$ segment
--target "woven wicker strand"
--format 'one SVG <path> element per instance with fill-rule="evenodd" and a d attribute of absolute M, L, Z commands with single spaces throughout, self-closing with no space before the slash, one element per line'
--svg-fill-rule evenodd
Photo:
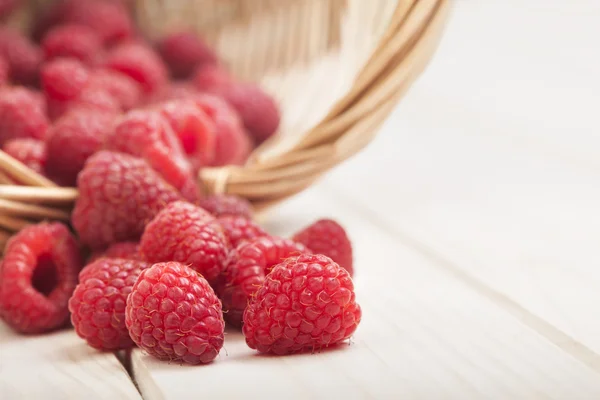
<path fill-rule="evenodd" d="M 385 119 L 426 66 L 438 44 L 450 6 L 449 0 L 188 0 L 136 0 L 132 8 L 139 26 L 150 38 L 159 37 L 175 29 L 190 28 L 196 30 L 212 43 L 235 74 L 243 78 L 257 80 L 280 102 L 283 118 L 280 133 L 256 149 L 244 166 L 228 166 L 201 170 L 199 178 L 207 192 L 239 195 L 250 200 L 258 210 L 265 209 L 307 188 L 321 176 L 368 145 Z M 67 220 L 77 194 L 76 188 L 62 188 L 0 151 L 0 234 L 14 232 L 32 222 L 44 219 Z M 31 15 L 47 5 L 48 0 L 36 0 L 29 5 Z M 24 22 L 32 19 L 27 12 L 18 14 Z"/>

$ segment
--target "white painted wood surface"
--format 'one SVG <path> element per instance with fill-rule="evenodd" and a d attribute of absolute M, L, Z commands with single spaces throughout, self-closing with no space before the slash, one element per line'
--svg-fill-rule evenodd
<path fill-rule="evenodd" d="M 345 224 L 355 244 L 357 298 L 363 308 L 364 319 L 351 344 L 317 354 L 276 357 L 260 356 L 245 346 L 240 333 L 228 332 L 224 350 L 213 365 L 189 367 L 157 361 L 136 350 L 132 356 L 132 371 L 144 399 L 232 398 L 471 399 L 600 399 L 600 127 L 597 110 L 600 100 L 600 52 L 596 41 L 600 34 L 600 4 L 595 0 L 504 0 L 458 0 L 446 37 L 432 65 L 384 127 L 379 137 L 366 151 L 337 169 L 313 188 L 269 214 L 266 228 L 283 236 L 322 216 L 333 216 Z M 0 398 L 140 398 L 115 357 L 90 350 L 69 331 L 42 338 L 19 338 L 0 326 Z"/>

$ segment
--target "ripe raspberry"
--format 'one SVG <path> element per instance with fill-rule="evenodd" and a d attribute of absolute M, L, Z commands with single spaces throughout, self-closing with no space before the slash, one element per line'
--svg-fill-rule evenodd
<path fill-rule="evenodd" d="M 180 100 L 164 103 L 158 107 L 163 116 L 169 121 L 185 152 L 190 158 L 198 160 L 202 164 L 206 165 L 214 160 L 215 145 L 216 147 L 215 125 L 208 115 L 197 106 L 193 100 Z"/>
<path fill-rule="evenodd" d="M 68 0 L 55 3 L 36 23 L 34 35 L 37 38 L 41 38 L 49 28 L 62 23 L 73 23 L 87 26 L 93 29 L 101 38 L 105 44 L 111 44 L 127 38 L 131 36 L 133 32 L 133 25 L 130 17 L 126 9 L 121 2 L 117 1 L 93 0 Z"/>
<path fill-rule="evenodd" d="M 196 34 L 192 32 L 177 32 L 165 37 L 158 45 L 159 52 L 170 69 L 172 74 L 176 78 L 188 78 L 196 69 L 199 65 L 216 64 L 218 60 L 216 53 Z"/>
<path fill-rule="evenodd" d="M 140 242 L 140 252 L 143 259 L 151 262 L 174 261 L 186 264 L 201 274 L 211 283 L 215 281 L 222 271 L 227 256 L 228 242 L 220 227 L 213 217 L 206 211 L 196 206 L 186 202 L 181 201 L 169 204 L 146 226 Z"/>
<path fill-rule="evenodd" d="M 92 110 L 115 114 L 120 112 L 121 110 L 119 103 L 108 92 L 101 88 L 91 87 L 86 87 L 75 99 L 67 101 L 60 101 L 52 99 L 48 99 L 48 113 L 54 121 L 69 112 L 84 110 Z"/>
<path fill-rule="evenodd" d="M 230 243 L 231 247 L 235 248 L 243 242 L 246 241 L 250 241 L 258 237 L 269 236 L 267 232 L 255 222 L 243 216 L 229 215 L 220 217 L 217 219 Z"/>
<path fill-rule="evenodd" d="M 7 84 L 9 80 L 9 76 L 10 72 L 9 69 L 9 65 L 5 58 L 1 55 L 0 56 L 0 87 Z"/>
<path fill-rule="evenodd" d="M 101 40 L 97 33 L 92 29 L 84 25 L 70 24 L 66 24 L 54 28 L 48 32 L 41 44 L 46 61 L 61 57 L 70 58 L 74 58 L 88 65 L 94 65 L 97 61 L 103 49 Z"/>
<path fill-rule="evenodd" d="M 252 149 L 252 143 L 246 131 L 245 131 L 237 114 L 230 106 L 218 97 L 206 94 L 202 94 L 195 97 L 196 104 L 207 114 L 211 117 L 215 125 L 216 131 L 216 141 L 215 158 L 212 165 L 217 166 L 233 164 L 240 165 L 244 163 L 248 157 Z"/>
<path fill-rule="evenodd" d="M 110 69 L 120 72 L 130 77 L 140 84 L 143 90 L 147 93 L 151 93 L 157 91 L 168 82 L 168 76 L 166 67 L 158 55 L 148 46 L 138 43 L 125 43 L 116 47 L 107 55 L 106 66 Z"/>
<path fill-rule="evenodd" d="M 27 138 L 44 139 L 49 123 L 46 114 L 45 106 L 42 97 L 37 93 L 21 87 L 0 89 L 0 145 L 3 145 L 7 140 L 17 138 Z"/>
<path fill-rule="evenodd" d="M 243 332 L 248 346 L 261 352 L 282 355 L 310 349 L 314 350 L 340 343 L 352 336 L 360 322 L 362 314 L 360 306 L 356 302 L 352 280 L 346 271 L 330 259 L 322 255 L 302 255 L 284 261 L 273 269 L 244 313 Z"/>
<path fill-rule="evenodd" d="M 234 84 L 221 88 L 218 92 L 239 114 L 246 129 L 257 143 L 261 143 L 275 134 L 280 124 L 280 114 L 279 109 L 274 99 L 265 92 L 258 86 L 251 84 Z"/>
<path fill-rule="evenodd" d="M 125 323 L 134 342 L 143 350 L 160 359 L 172 361 L 179 361 L 190 364 L 208 363 L 216 358 L 224 342 L 224 324 L 220 302 L 207 281 L 190 268 L 176 262 L 157 263 L 142 272 L 127 299 L 125 318 Z"/>
<path fill-rule="evenodd" d="M 72 59 L 57 59 L 44 64 L 41 70 L 41 85 L 44 93 L 48 101 L 56 100 L 60 101 L 64 101 L 76 99 L 88 84 L 89 80 L 89 71 L 80 61 Z"/>
<path fill-rule="evenodd" d="M 145 149 L 151 145 L 157 144 L 161 144 L 167 148 L 171 153 L 173 157 L 184 158 L 183 154 L 183 150 L 167 119 L 163 117 L 160 113 L 150 110 L 133 110 L 124 115 L 116 124 L 114 128 L 107 137 L 105 144 L 106 149 L 125 153 L 138 156 L 143 156 Z"/>
<path fill-rule="evenodd" d="M 229 216 L 240 216 L 251 219 L 253 213 L 251 204 L 247 200 L 237 196 L 231 195 L 213 195 L 203 198 L 199 203 L 200 207 L 201 207 L 216 217 Z"/>
<path fill-rule="evenodd" d="M 46 145 L 43 141 L 36 139 L 23 138 L 21 139 L 13 139 L 8 141 L 3 145 L 2 150 L 28 167 L 38 173 L 43 174 L 47 158 Z"/>
<path fill-rule="evenodd" d="M 118 258 L 132 260 L 140 260 L 139 249 L 139 242 L 120 242 L 110 245 L 105 251 L 93 253 L 87 263 L 91 263 L 101 258 Z"/>
<path fill-rule="evenodd" d="M 170 82 L 155 93 L 149 98 L 146 104 L 151 105 L 155 105 L 169 101 L 178 100 L 186 100 L 193 99 L 201 94 L 190 82 Z"/>
<path fill-rule="evenodd" d="M 115 71 L 101 69 L 92 72 L 90 76 L 89 87 L 102 89 L 110 94 L 120 105 L 123 110 L 127 111 L 133 108 L 139 104 L 141 100 L 141 88 L 138 83 L 128 76 Z"/>
<path fill-rule="evenodd" d="M 315 254 L 321 254 L 330 258 L 335 262 L 348 271 L 351 277 L 353 274 L 353 256 L 352 245 L 343 227 L 336 222 L 330 219 L 322 219 L 305 228 L 293 236 L 293 240 L 303 244 Z"/>
<path fill-rule="evenodd" d="M 221 282 L 219 282 L 218 289 L 227 321 L 234 326 L 239 327 L 242 323 L 242 316 L 250 298 L 255 294 L 258 288 L 262 285 L 272 268 L 287 258 L 304 253 L 309 251 L 303 245 L 296 243 L 291 240 L 274 237 L 260 237 L 251 241 L 243 243 L 232 252 L 226 266 Z"/>
<path fill-rule="evenodd" d="M 57 182 L 65 186 L 72 186 L 76 185 L 78 173 L 82 170 L 87 159 L 102 147 L 104 139 L 112 128 L 115 114 L 89 109 L 73 110 L 61 118 L 48 130 L 47 141 L 47 161 L 46 170 L 49 176 Z"/>
<path fill-rule="evenodd" d="M 72 223 L 82 242 L 94 249 L 101 249 L 115 242 L 139 239 L 146 225 L 166 204 L 180 199 L 179 193 L 169 185 L 143 160 L 124 154 L 105 151 L 100 151 L 88 159 L 84 168 L 78 177 L 79 197 L 76 202 L 72 217 Z"/>
<path fill-rule="evenodd" d="M 9 65 L 10 75 L 11 81 L 18 84 L 33 85 L 37 82 L 39 65 L 42 59 L 42 54 L 39 48 L 25 36 L 8 28 L 0 27 L 0 55 L 3 56 Z"/>
<path fill-rule="evenodd" d="M 77 276 L 82 266 L 82 261 L 76 241 L 64 225 L 57 223 L 41 223 L 23 229 L 10 239 L 5 249 L 3 262 L 0 266 L 0 317 L 16 330 L 25 333 L 40 333 L 60 327 L 68 320 L 68 301 L 77 283 Z"/>
<path fill-rule="evenodd" d="M 11 14 L 15 9 L 21 2 L 21 0 L 0 0 L 0 19 L 1 19 Z"/>
<path fill-rule="evenodd" d="M 129 335 L 125 322 L 125 316 L 126 300 L 142 270 L 150 265 L 140 261 L 112 258 L 102 258 L 86 266 L 79 275 L 80 281 L 68 303 L 72 323 L 78 335 L 82 338 L 92 347 L 103 350 L 110 350 L 127 349 L 134 345 Z"/>
<path fill-rule="evenodd" d="M 234 83 L 233 77 L 230 74 L 225 68 L 219 65 L 204 65 L 197 69 L 193 78 L 193 83 L 198 90 L 211 92 L 220 90 Z"/>

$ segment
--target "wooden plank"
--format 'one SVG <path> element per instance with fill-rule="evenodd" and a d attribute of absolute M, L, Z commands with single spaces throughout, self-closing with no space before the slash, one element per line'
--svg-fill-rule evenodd
<path fill-rule="evenodd" d="M 423 256 L 372 223 L 357 209 L 321 193 L 322 187 L 313 189 L 272 212 L 266 228 L 285 236 L 319 216 L 331 216 L 344 222 L 355 244 L 357 298 L 364 310 L 364 319 L 351 344 L 317 354 L 306 354 L 284 357 L 261 356 L 246 347 L 240 333 L 228 332 L 224 349 L 214 364 L 198 367 L 189 367 L 158 361 L 138 351 L 133 352 L 133 373 L 145 399 L 179 399 L 196 392 L 210 398 L 329 398 L 333 396 L 353 399 L 382 398 L 464 399 L 469 398 L 520 398 L 591 399 L 600 397 L 600 380 L 596 373 L 517 320 L 511 315 Z"/>
<path fill-rule="evenodd" d="M 327 179 L 331 195 L 341 201 L 355 202 L 369 209 L 371 216 L 392 230 L 397 238 L 441 259 L 447 267 L 461 272 L 467 279 L 475 278 L 482 291 L 492 296 L 501 295 L 557 329 L 547 335 L 563 334 L 576 340 L 567 346 L 587 346 L 589 356 L 596 358 L 600 352 L 600 314 L 600 253 L 597 248 L 600 237 L 600 173 L 592 166 L 575 161 L 564 153 L 549 152 L 537 148 L 534 141 L 511 140 L 528 128 L 512 120 L 513 131 L 505 131 L 487 114 L 482 116 L 473 108 L 465 108 L 458 102 L 451 108 L 424 89 L 418 87 L 388 123 L 395 133 L 388 131 L 369 150 Z M 594 142 L 582 142 L 579 147 L 594 146 Z M 436 110 L 434 117 L 425 110 Z"/>
<path fill-rule="evenodd" d="M 102 353 L 89 347 L 70 329 L 38 336 L 25 336 L 17 334 L 0 321 L 0 399 L 128 399 L 142 399 L 125 370 L 112 353 Z"/>

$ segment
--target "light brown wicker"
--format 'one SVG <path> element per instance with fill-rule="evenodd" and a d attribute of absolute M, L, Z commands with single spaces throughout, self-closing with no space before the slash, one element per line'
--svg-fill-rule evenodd
<path fill-rule="evenodd" d="M 150 36 L 159 36 L 174 29 L 193 28 L 208 38 L 236 74 L 242 78 L 258 80 L 281 104 L 283 119 L 279 134 L 256 149 L 246 165 L 202 169 L 200 179 L 208 192 L 239 194 L 248 199 L 259 209 L 272 205 L 308 187 L 325 172 L 356 153 L 369 143 L 386 117 L 424 68 L 436 48 L 449 8 L 449 0 L 137 0 L 131 4 L 139 26 Z M 42 219 L 65 219 L 78 193 L 72 188 L 59 188 L 0 151 L 0 235 L 17 230 L 30 221 Z M 31 10 L 19 14 L 19 23 L 24 26 L 30 19 Z M 9 185 L 13 180 L 30 187 Z M 34 8 L 41 7 L 38 0 Z"/>

